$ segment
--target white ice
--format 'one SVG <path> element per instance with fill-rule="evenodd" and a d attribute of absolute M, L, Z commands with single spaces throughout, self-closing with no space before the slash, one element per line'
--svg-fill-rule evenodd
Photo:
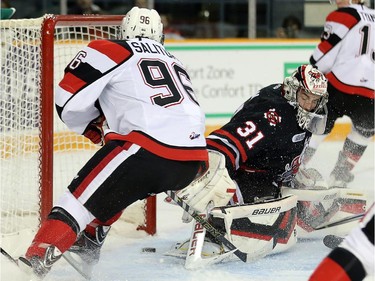
<path fill-rule="evenodd" d="M 183 260 L 163 255 L 167 251 L 177 242 L 182 241 L 189 237 L 192 225 L 181 223 L 182 210 L 178 207 L 162 202 L 166 195 L 159 195 L 158 200 L 158 227 L 156 236 L 146 236 L 142 232 L 136 231 L 123 223 L 115 224 L 102 250 L 101 260 L 95 268 L 92 281 L 165 281 L 177 280 L 182 281 L 235 281 L 306 281 L 319 262 L 331 251 L 322 244 L 323 233 L 320 238 L 308 239 L 300 239 L 296 245 L 287 252 L 263 258 L 253 263 L 247 264 L 240 261 L 218 264 L 199 270 L 185 270 Z M 350 187 L 363 191 L 368 191 L 370 202 L 374 201 L 374 146 L 372 142 L 363 157 L 355 168 L 355 179 Z M 316 167 L 327 178 L 337 158 L 338 152 L 341 148 L 343 142 L 324 142 L 320 147 L 310 166 Z M 62 259 L 52 269 L 44 281 L 80 281 L 84 279 Z M 21 276 L 19 272 L 7 261 L 1 257 L 1 281 L 29 280 Z M 141 253 L 142 247 L 156 247 L 156 253 Z M 375 280 L 374 277 L 368 277 L 366 281 Z"/>

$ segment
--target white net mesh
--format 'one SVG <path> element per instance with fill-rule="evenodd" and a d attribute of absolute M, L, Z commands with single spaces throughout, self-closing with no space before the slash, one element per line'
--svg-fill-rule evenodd
<path fill-rule="evenodd" d="M 38 93 L 40 72 L 40 30 L 42 19 L 33 20 L 12 20 L 0 21 L 1 27 L 1 61 L 0 96 L 0 126 L 1 136 L 0 140 L 1 158 L 0 164 L 1 178 L 1 234 L 15 233 L 23 228 L 34 227 L 38 221 L 36 215 L 39 209 L 38 204 L 38 153 L 39 131 L 38 127 L 39 121 L 39 97 Z M 32 182 L 34 187 L 30 186 Z"/>

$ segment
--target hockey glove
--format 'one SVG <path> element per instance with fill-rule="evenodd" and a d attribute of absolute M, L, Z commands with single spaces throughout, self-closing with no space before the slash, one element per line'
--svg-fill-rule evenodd
<path fill-rule="evenodd" d="M 219 152 L 208 150 L 209 156 L 209 167 L 205 174 L 199 178 L 195 180 L 188 186 L 181 190 L 177 193 L 179 197 L 183 198 L 184 201 L 200 213 L 206 213 L 207 206 L 212 203 L 212 207 L 219 206 L 225 206 L 233 196 L 236 190 L 236 183 L 231 179 L 225 166 L 225 157 Z M 191 221 L 192 217 L 185 212 L 182 218 L 183 222 L 187 223 Z"/>
<path fill-rule="evenodd" d="M 102 127 L 105 120 L 105 117 L 103 116 L 99 116 L 98 118 L 94 120 L 88 125 L 83 134 L 86 138 L 90 139 L 92 143 L 102 146 L 104 145 L 104 132 Z"/>

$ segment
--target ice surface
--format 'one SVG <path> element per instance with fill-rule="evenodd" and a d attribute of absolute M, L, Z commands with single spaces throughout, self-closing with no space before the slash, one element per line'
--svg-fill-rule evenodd
<path fill-rule="evenodd" d="M 267 257 L 250 264 L 246 264 L 240 261 L 219 264 L 198 270 L 185 270 L 183 260 L 163 255 L 167 251 L 177 242 L 182 241 L 190 236 L 191 224 L 183 224 L 181 220 L 182 212 L 180 208 L 163 202 L 165 196 L 158 196 L 158 230 L 157 235 L 151 237 L 143 234 L 122 223 L 113 227 L 102 250 L 101 260 L 95 268 L 93 281 L 169 281 L 173 280 L 186 281 L 240 281 L 244 280 L 251 281 L 305 281 L 322 258 L 328 254 L 330 250 L 323 245 L 322 241 L 323 237 L 311 239 L 300 239 L 296 245 L 287 252 Z M 374 146 L 372 142 L 363 157 L 355 168 L 355 179 L 350 187 L 368 191 L 372 203 L 374 196 Z M 327 178 L 332 169 L 343 142 L 324 142 L 319 148 L 318 152 L 311 165 L 316 168 Z M 47 281 L 77 281 L 84 280 L 64 260 L 60 260 L 45 279 Z M 1 281 L 7 281 L 28 280 L 20 278 L 18 272 L 2 256 Z M 156 247 L 156 253 L 144 253 L 140 250 L 144 247 Z M 372 276 L 365 281 L 375 280 Z"/>

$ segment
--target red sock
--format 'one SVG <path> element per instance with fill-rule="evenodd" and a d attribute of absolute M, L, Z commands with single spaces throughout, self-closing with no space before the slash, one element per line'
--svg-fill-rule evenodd
<path fill-rule="evenodd" d="M 335 261 L 328 257 L 326 257 L 319 265 L 315 270 L 311 276 L 309 280 L 310 281 L 351 281 L 351 279 L 348 275 L 346 271 L 337 263 Z"/>
<path fill-rule="evenodd" d="M 32 256 L 36 256 L 43 257 L 48 246 L 53 245 L 57 247 L 62 253 L 69 249 L 71 245 L 75 242 L 77 235 L 69 225 L 59 220 L 49 219 L 43 222 L 36 235 L 35 236 L 31 245 L 28 249 L 26 253 L 26 258 L 31 258 Z"/>

